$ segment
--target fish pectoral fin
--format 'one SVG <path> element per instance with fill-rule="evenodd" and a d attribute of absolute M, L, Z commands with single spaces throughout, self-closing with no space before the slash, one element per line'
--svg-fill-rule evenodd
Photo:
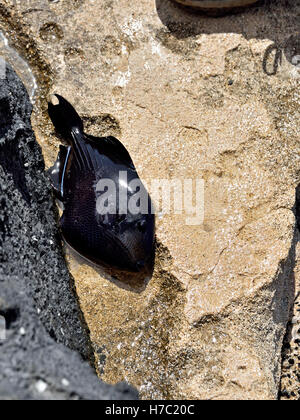
<path fill-rule="evenodd" d="M 60 147 L 57 159 L 55 163 L 47 172 L 49 174 L 54 191 L 56 196 L 59 200 L 63 201 L 63 188 L 64 178 L 69 157 L 71 148 L 60 145 Z"/>

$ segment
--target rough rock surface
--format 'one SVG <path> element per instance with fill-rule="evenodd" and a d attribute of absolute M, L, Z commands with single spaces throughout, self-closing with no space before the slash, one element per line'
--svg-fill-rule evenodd
<path fill-rule="evenodd" d="M 292 309 L 283 347 L 283 357 L 280 396 L 284 400 L 300 400 L 300 248 L 299 235 L 296 250 L 296 261 L 294 273 L 295 277 L 295 297 L 293 309 Z M 299 229 L 300 213 L 300 190 L 298 187 L 296 197 L 296 211 L 298 226 Z"/>
<path fill-rule="evenodd" d="M 100 381 L 85 359 L 92 359 L 90 339 L 72 286 L 73 281 L 67 269 L 62 253 L 56 220 L 56 212 L 52 197 L 50 183 L 44 172 L 44 163 L 41 151 L 35 139 L 30 122 L 32 108 L 26 91 L 20 80 L 8 66 L 5 78 L 0 78 L 0 201 L 1 205 L 0 226 L 0 298 L 1 338 L 6 325 L 6 338 L 0 341 L 0 399 L 113 399 L 136 398 L 137 393 L 125 384 L 120 384 L 115 388 Z"/>
<path fill-rule="evenodd" d="M 297 250 L 297 265 L 298 269 L 296 274 L 297 286 L 297 293 L 294 305 L 293 313 L 288 327 L 288 331 L 284 343 L 283 359 L 280 398 L 284 400 L 300 400 L 300 287 L 299 264 L 299 254 L 300 250 L 298 245 Z"/>
<path fill-rule="evenodd" d="M 202 178 L 205 182 L 205 219 L 201 226 L 186 226 L 186 215 L 163 215 L 157 219 L 157 257 L 153 277 L 147 285 L 111 280 L 68 254 L 68 260 L 82 308 L 95 347 L 99 374 L 104 380 L 114 383 L 125 378 L 139 388 L 143 398 L 277 398 L 280 380 L 282 343 L 295 293 L 294 271 L 297 236 L 294 213 L 295 189 L 299 182 L 299 70 L 297 66 L 300 49 L 298 41 L 300 1 L 288 0 L 265 1 L 240 14 L 218 18 L 194 15 L 167 0 L 104 0 L 100 2 L 69 0 L 52 3 L 40 0 L 18 4 L 12 0 L 6 0 L 1 6 L 2 21 L 11 40 L 21 48 L 35 71 L 41 88 L 33 121 L 48 166 L 54 161 L 59 143 L 44 113 L 37 111 L 46 104 L 45 95 L 53 90 L 69 99 L 85 117 L 90 133 L 104 132 L 118 135 L 130 152 L 141 177 L 148 183 L 154 178 Z"/>

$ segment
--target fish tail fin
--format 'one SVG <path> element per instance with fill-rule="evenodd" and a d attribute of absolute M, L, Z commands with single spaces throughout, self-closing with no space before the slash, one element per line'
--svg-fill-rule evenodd
<path fill-rule="evenodd" d="M 83 123 L 80 117 L 72 105 L 65 99 L 59 95 L 55 94 L 51 96 L 51 102 L 48 103 L 48 112 L 51 120 L 57 132 L 65 138 L 70 138 L 71 136 L 72 130 L 76 129 L 83 133 Z"/>

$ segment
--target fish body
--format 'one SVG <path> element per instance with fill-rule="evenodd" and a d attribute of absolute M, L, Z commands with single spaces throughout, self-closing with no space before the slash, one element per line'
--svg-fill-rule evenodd
<path fill-rule="evenodd" d="M 64 205 L 64 210 L 60 222 L 62 233 L 66 242 L 81 255 L 96 265 L 103 265 L 130 272 L 139 272 L 149 267 L 153 259 L 154 247 L 155 220 L 150 197 L 140 179 L 128 151 L 114 136 L 97 138 L 84 133 L 82 120 L 72 106 L 61 96 L 55 95 L 55 104 L 50 102 L 48 107 L 49 115 L 57 131 L 68 143 L 68 147 L 60 145 L 60 152 L 56 162 L 49 172 L 57 195 Z"/>

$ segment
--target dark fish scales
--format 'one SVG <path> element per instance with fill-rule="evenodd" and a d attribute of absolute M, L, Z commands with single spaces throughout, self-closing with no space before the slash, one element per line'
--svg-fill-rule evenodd
<path fill-rule="evenodd" d="M 67 142 L 69 146 L 60 146 L 60 151 L 56 163 L 49 171 L 54 189 L 57 196 L 64 206 L 64 210 L 60 222 L 62 233 L 66 242 L 81 255 L 96 265 L 107 266 L 128 272 L 139 272 L 149 268 L 153 261 L 154 247 L 155 218 L 152 212 L 151 199 L 140 180 L 130 156 L 125 147 L 115 137 L 105 137 L 97 138 L 84 133 L 82 120 L 69 102 L 59 95 L 54 95 L 55 102 L 48 105 L 49 115 L 57 131 Z M 102 187 L 107 181 L 108 187 Z M 130 202 L 136 205 L 132 209 Z M 110 196 L 109 191 L 115 193 Z"/>

